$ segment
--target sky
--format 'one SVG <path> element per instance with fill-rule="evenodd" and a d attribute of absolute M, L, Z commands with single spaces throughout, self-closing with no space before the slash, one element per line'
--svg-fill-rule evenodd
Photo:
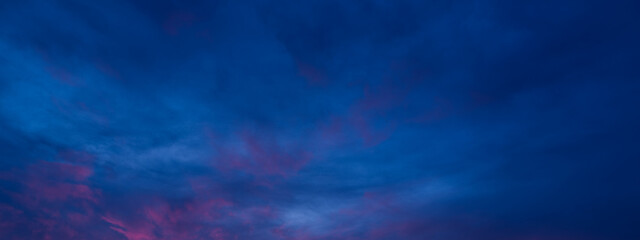
<path fill-rule="evenodd" d="M 331 240 L 613 240 L 640 239 L 637 223 L 640 212 L 640 80 L 640 31 L 640 2 L 583 0 L 527 1 L 477 0 L 446 1 L 244 0 L 172 1 L 164 0 L 7 0 L 0 3 L 0 238 L 10 240 Z"/>

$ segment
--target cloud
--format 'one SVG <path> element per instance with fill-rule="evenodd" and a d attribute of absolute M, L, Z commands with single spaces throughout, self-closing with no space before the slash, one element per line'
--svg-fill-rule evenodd
<path fill-rule="evenodd" d="M 332 1 L 276 2 L 197 1 L 185 3 L 166 1 L 33 1 L 0 3 L 0 234 L 7 239 L 116 239 L 139 240 L 180 239 L 409 239 L 637 239 L 632 217 L 637 215 L 637 160 L 638 110 L 637 31 L 636 2 L 601 3 L 594 1 L 534 2 L 466 1 L 454 3 L 441 1 L 365 2 Z"/>

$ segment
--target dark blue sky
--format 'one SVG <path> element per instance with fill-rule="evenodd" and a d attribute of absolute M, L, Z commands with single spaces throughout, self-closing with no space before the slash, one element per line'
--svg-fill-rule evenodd
<path fill-rule="evenodd" d="M 381 1 L 310 0 L 306 1 L 96 1 L 0 0 L 0 235 L 2 239 L 191 240 L 312 240 L 335 239 L 364 240 L 589 240 L 640 239 L 637 223 L 640 212 L 640 138 L 640 67 L 640 4 L 636 1 Z"/>

